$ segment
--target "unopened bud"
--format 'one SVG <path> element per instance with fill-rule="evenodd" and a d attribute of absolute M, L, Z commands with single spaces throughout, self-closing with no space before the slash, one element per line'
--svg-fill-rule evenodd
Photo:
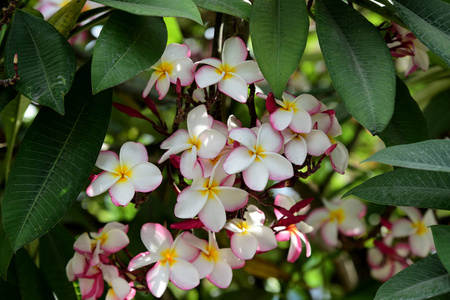
<path fill-rule="evenodd" d="M 14 57 L 14 61 L 13 59 L 14 64 L 17 64 L 18 62 L 18 54 L 16 53 Z"/>

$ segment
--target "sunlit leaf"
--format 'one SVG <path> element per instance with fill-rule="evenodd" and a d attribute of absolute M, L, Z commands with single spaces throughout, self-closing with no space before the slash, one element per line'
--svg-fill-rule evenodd
<path fill-rule="evenodd" d="M 193 0 L 197 6 L 207 10 L 224 13 L 227 14 L 249 21 L 251 12 L 252 6 L 248 1 L 240 0 Z"/>
<path fill-rule="evenodd" d="M 438 256 L 439 256 L 440 260 L 448 272 L 450 272 L 450 225 L 435 225 L 431 227 L 432 233 Z"/>
<path fill-rule="evenodd" d="M 86 3 L 86 0 L 72 0 L 65 5 L 61 8 L 53 15 L 49 18 L 48 22 L 54 26 L 61 34 L 62 36 L 66 38 L 69 36 L 70 32 L 73 28 L 77 22 L 79 16 L 83 8 Z"/>
<path fill-rule="evenodd" d="M 377 134 L 383 131 L 393 115 L 395 99 L 395 78 L 394 67 L 391 55 L 386 44 L 378 30 L 358 12 L 341 1 L 329 0 L 316 0 L 316 12 L 317 32 L 321 49 L 334 86 L 338 94 L 353 117 L 373 134 Z"/>

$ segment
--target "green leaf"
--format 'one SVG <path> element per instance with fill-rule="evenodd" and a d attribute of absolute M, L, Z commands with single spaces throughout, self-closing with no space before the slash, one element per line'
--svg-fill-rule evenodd
<path fill-rule="evenodd" d="M 61 225 L 57 225 L 39 240 L 39 247 L 40 269 L 47 280 L 53 291 L 59 299 L 76 300 L 77 298 L 73 284 L 68 281 L 66 273 L 66 266 L 68 262 L 74 255 L 73 245 L 75 241 L 71 234 Z"/>
<path fill-rule="evenodd" d="M 399 169 L 374 177 L 347 192 L 343 197 L 353 195 L 371 202 L 385 205 L 408 206 L 442 209 L 450 210 L 450 173 L 408 169 Z"/>
<path fill-rule="evenodd" d="M 90 63 L 81 69 L 78 73 L 73 86 L 66 98 L 67 113 L 64 117 L 49 109 L 42 108 L 24 138 L 11 172 L 4 194 L 2 212 L 4 228 L 9 238 L 14 251 L 46 233 L 61 219 L 86 183 L 94 165 L 103 141 L 109 121 L 111 109 L 112 95 L 110 90 L 92 96 L 90 82 Z"/>
<path fill-rule="evenodd" d="M 369 158 L 362 162 L 372 161 L 408 168 L 435 171 L 450 172 L 450 140 L 429 140 L 412 144 L 394 146 L 380 150 Z"/>
<path fill-rule="evenodd" d="M 8 238 L 4 231 L 0 220 L 0 275 L 4 281 L 7 277 L 8 266 L 9 267 L 13 254 Z"/>
<path fill-rule="evenodd" d="M 411 96 L 407 87 L 401 79 L 397 77 L 396 93 L 394 113 L 388 125 L 379 135 L 379 136 L 384 142 L 387 147 L 395 145 L 419 142 L 429 138 L 427 123 L 422 112 L 417 103 Z"/>
<path fill-rule="evenodd" d="M 424 111 L 424 115 L 428 123 L 430 135 L 433 138 L 437 138 L 443 133 L 445 133 L 450 130 L 450 118 L 448 117 L 450 114 L 450 101 L 448 101 L 450 98 L 450 88 L 440 93 L 431 99 Z"/>
<path fill-rule="evenodd" d="M 92 85 L 94 94 L 105 89 L 121 83 L 133 77 L 142 71 L 151 67 L 161 56 L 166 46 L 167 36 L 167 32 L 165 24 L 162 18 L 142 16 L 138 16 L 121 11 L 115 11 L 104 26 L 95 46 L 92 64 Z"/>
<path fill-rule="evenodd" d="M 5 65 L 6 73 L 9 77 L 13 77 L 15 73 L 13 62 L 14 55 L 18 53 L 18 72 L 20 76 L 20 80 L 14 85 L 17 91 L 34 101 L 42 105 L 50 107 L 60 114 L 64 114 L 64 95 L 68 92 L 73 80 L 74 75 L 76 68 L 76 61 L 74 53 L 70 45 L 65 38 L 61 36 L 55 28 L 45 21 L 21 10 L 17 10 L 14 15 L 12 27 L 7 40 L 5 51 Z"/>
<path fill-rule="evenodd" d="M 441 262 L 449 273 L 450 273 L 450 225 L 435 225 L 431 226 L 434 242 L 439 257 Z"/>
<path fill-rule="evenodd" d="M 72 0 L 65 5 L 61 8 L 52 16 L 47 21 L 54 26 L 61 34 L 63 37 L 68 38 L 71 31 L 77 22 L 79 16 L 83 8 L 86 3 L 86 0 Z"/>
<path fill-rule="evenodd" d="M 374 26 L 355 10 L 341 1 L 329 0 L 316 0 L 316 12 L 317 32 L 321 49 L 335 89 L 349 111 L 356 120 L 373 134 L 377 134 L 383 131 L 388 124 L 393 114 L 395 99 L 395 75 L 392 57 L 386 44 L 379 32 Z"/>
<path fill-rule="evenodd" d="M 450 19 L 450 4 L 448 4 L 438 0 L 429 0 L 425 1 L 421 0 L 395 0 L 394 5 L 397 11 L 402 18 L 404 22 L 419 40 L 432 51 L 443 59 L 449 67 L 450 65 L 450 22 L 447 21 Z"/>
<path fill-rule="evenodd" d="M 250 18 L 252 7 L 251 3 L 241 0 L 193 0 L 197 6 L 207 10 L 228 14 L 236 17 L 241 18 L 248 22 Z"/>
<path fill-rule="evenodd" d="M 290 0 L 256 0 L 253 5 L 250 22 L 250 33 L 255 57 L 261 71 L 271 87 L 276 97 L 280 99 L 289 78 L 298 66 L 306 45 L 309 26 L 309 21 L 307 13 L 306 5 L 304 1 Z"/>
<path fill-rule="evenodd" d="M 3 111 L 3 110 L 7 105 L 9 103 L 16 97 L 17 93 L 12 86 L 4 87 L 5 86 L 0 86 L 0 112 Z"/>
<path fill-rule="evenodd" d="M 450 276 L 443 266 L 436 253 L 411 265 L 395 275 L 381 286 L 376 295 L 375 300 L 383 300 L 414 299 L 427 299 L 436 296 L 442 295 L 450 292 Z"/>
<path fill-rule="evenodd" d="M 202 21 L 200 13 L 192 0 L 150 0 L 95 0 L 94 2 L 100 3 L 114 8 L 138 15 L 150 16 L 173 17 L 182 17 L 190 19 L 202 25 Z"/>

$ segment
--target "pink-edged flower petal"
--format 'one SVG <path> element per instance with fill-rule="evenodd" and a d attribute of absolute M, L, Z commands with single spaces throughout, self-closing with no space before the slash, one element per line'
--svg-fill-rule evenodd
<path fill-rule="evenodd" d="M 178 58 L 183 57 L 190 57 L 190 51 L 189 47 L 185 44 L 172 43 L 172 44 L 167 45 L 167 46 L 162 56 L 162 60 L 165 61 L 171 61 Z"/>
<path fill-rule="evenodd" d="M 241 208 L 247 204 L 248 200 L 248 192 L 238 188 L 222 186 L 216 189 L 216 193 L 218 197 L 222 203 L 225 210 L 228 211 L 235 211 Z"/>
<path fill-rule="evenodd" d="M 218 84 L 218 89 L 223 93 L 237 101 L 243 103 L 247 102 L 248 94 L 248 86 L 246 82 L 238 75 L 234 73 L 227 73 Z"/>
<path fill-rule="evenodd" d="M 187 187 L 178 195 L 177 200 L 174 211 L 176 217 L 185 219 L 188 218 L 194 218 L 202 210 L 205 205 L 207 199 L 207 195 L 202 192 L 204 191 L 195 190 L 191 187 Z"/>
<path fill-rule="evenodd" d="M 107 236 L 107 239 L 102 243 L 101 248 L 109 253 L 113 253 L 117 252 L 125 247 L 129 244 L 129 239 L 126 233 L 121 230 L 116 229 L 109 232 Z"/>
<path fill-rule="evenodd" d="M 169 149 L 176 146 L 183 144 L 188 144 L 188 142 L 190 138 L 189 133 L 187 130 L 183 129 L 179 129 L 173 134 L 168 138 L 161 143 L 160 148 L 163 149 Z"/>
<path fill-rule="evenodd" d="M 312 123 L 318 131 L 319 130 L 320 130 L 326 133 L 328 133 L 329 129 L 331 128 L 333 119 L 332 118 L 330 115 L 331 114 L 323 113 L 318 113 L 311 116 Z"/>
<path fill-rule="evenodd" d="M 166 96 L 170 86 L 170 81 L 169 76 L 167 72 L 164 73 L 166 74 L 161 75 L 158 79 L 155 84 L 155 88 L 157 91 L 159 96 L 159 100 L 163 99 Z"/>
<path fill-rule="evenodd" d="M 290 231 L 286 230 L 285 230 L 278 232 L 276 235 L 276 240 L 279 242 L 289 241 L 291 237 L 291 235 Z"/>
<path fill-rule="evenodd" d="M 91 246 L 91 241 L 87 232 L 85 232 L 78 237 L 73 246 L 74 250 L 79 253 L 82 254 L 91 254 L 92 251 Z"/>
<path fill-rule="evenodd" d="M 247 223 L 252 226 L 258 225 L 263 225 L 265 221 L 265 216 L 264 212 L 254 205 L 249 205 L 245 214 L 244 215 L 244 219 L 245 217 Z"/>
<path fill-rule="evenodd" d="M 175 155 L 181 152 L 188 150 L 192 148 L 192 144 L 189 144 L 185 143 L 187 144 L 181 144 L 173 147 L 166 151 L 161 157 L 158 161 L 158 163 L 161 163 L 168 159 L 173 155 Z"/>
<path fill-rule="evenodd" d="M 247 84 L 251 84 L 255 82 L 263 80 L 264 78 L 255 61 L 244 61 L 235 66 L 235 73 L 239 75 Z"/>
<path fill-rule="evenodd" d="M 225 72 L 221 72 L 215 67 L 211 67 L 213 66 L 205 65 L 207 66 L 202 66 L 195 74 L 195 80 L 199 88 L 204 88 L 208 86 L 210 86 L 219 82 L 225 76 Z"/>
<path fill-rule="evenodd" d="M 426 235 L 425 234 L 421 235 L 415 234 L 409 237 L 409 241 L 411 249 L 412 254 L 421 257 L 423 257 L 427 256 L 430 252 L 431 248 L 430 242 Z"/>
<path fill-rule="evenodd" d="M 158 79 L 161 75 L 160 72 L 156 72 L 156 71 L 152 73 L 150 78 L 142 94 L 142 95 L 143 98 L 147 97 L 151 90 L 154 85 Z"/>
<path fill-rule="evenodd" d="M 275 235 L 272 229 L 266 226 L 254 226 L 248 229 L 257 239 L 258 241 L 258 246 L 257 250 L 263 252 L 265 252 L 276 248 L 277 246 L 277 241 L 275 237 Z"/>
<path fill-rule="evenodd" d="M 148 162 L 148 154 L 146 149 L 144 145 L 140 143 L 134 142 L 126 142 L 121 147 L 119 156 L 120 158 L 120 162 L 124 170 L 128 170 L 132 168 L 136 165 L 142 162 Z"/>
<path fill-rule="evenodd" d="M 302 94 L 296 98 L 296 106 L 306 110 L 311 116 L 319 111 L 321 105 L 319 101 L 313 96 L 309 94 Z"/>
<path fill-rule="evenodd" d="M 287 128 L 293 119 L 294 113 L 292 109 L 286 110 L 282 108 L 279 108 L 270 114 L 270 124 L 277 130 L 281 131 Z"/>
<path fill-rule="evenodd" d="M 319 156 L 325 153 L 326 151 L 332 144 L 329 139 L 327 135 L 322 131 L 313 129 L 310 132 L 306 137 L 307 148 L 308 154 L 312 155 L 313 156 Z"/>
<path fill-rule="evenodd" d="M 329 219 L 329 211 L 324 207 L 313 210 L 310 214 L 309 214 L 305 221 L 307 223 L 316 229 L 317 229 L 322 226 L 325 221 Z"/>
<path fill-rule="evenodd" d="M 86 193 L 89 197 L 93 197 L 101 194 L 113 186 L 120 178 L 118 175 L 110 172 L 105 171 L 101 173 L 95 178 L 95 179 L 88 187 L 86 191 Z"/>
<path fill-rule="evenodd" d="M 208 159 L 212 159 L 216 157 L 221 151 L 226 144 L 227 138 L 222 134 L 216 130 L 212 129 L 206 129 L 198 136 L 198 140 L 202 142 L 198 149 L 198 156 L 202 158 Z"/>
<path fill-rule="evenodd" d="M 145 266 L 155 263 L 155 262 L 159 260 L 155 258 L 151 253 L 147 251 L 139 254 L 136 256 L 130 261 L 128 265 L 128 269 L 130 272 Z"/>
<path fill-rule="evenodd" d="M 157 253 L 160 248 L 166 248 L 170 247 L 173 243 L 173 239 L 171 234 L 166 228 L 159 224 L 155 223 L 147 223 L 142 226 L 140 234 L 141 235 L 141 239 L 147 249 L 152 253 Z"/>
<path fill-rule="evenodd" d="M 263 160 L 266 166 L 269 173 L 269 179 L 279 181 L 291 178 L 293 175 L 293 167 L 291 163 L 284 157 L 279 154 L 275 153 L 265 153 Z"/>
<path fill-rule="evenodd" d="M 187 126 L 190 137 L 196 138 L 204 131 L 212 128 L 214 121 L 212 117 L 207 114 L 206 106 L 202 104 L 196 107 L 189 112 L 187 118 Z"/>
<path fill-rule="evenodd" d="M 214 263 L 214 267 L 212 271 L 207 277 L 208 280 L 213 284 L 218 287 L 223 289 L 227 288 L 230 284 L 232 279 L 232 268 L 225 262 L 221 261 L 217 261 Z"/>
<path fill-rule="evenodd" d="M 162 175 L 160 170 L 154 165 L 148 162 L 143 162 L 133 167 L 131 173 L 130 178 L 133 183 L 135 190 L 139 192 L 149 192 L 155 189 L 161 184 L 162 180 Z"/>
<path fill-rule="evenodd" d="M 183 260 L 176 260 L 176 262 L 171 266 L 170 271 L 170 280 L 173 284 L 179 288 L 184 290 L 188 290 L 196 287 L 199 283 L 199 276 L 198 272 L 194 266 L 188 262 Z"/>
<path fill-rule="evenodd" d="M 129 294 L 131 290 L 131 287 L 125 279 L 120 277 L 115 277 L 110 283 L 115 295 L 119 298 L 117 299 L 125 299 Z"/>
<path fill-rule="evenodd" d="M 242 259 L 247 260 L 253 258 L 257 250 L 258 245 L 258 241 L 256 237 L 249 232 L 245 232 L 247 233 L 239 234 L 237 233 L 233 234 L 230 240 L 230 243 L 233 254 Z"/>
<path fill-rule="evenodd" d="M 102 278 L 98 279 L 98 275 L 93 278 L 80 278 L 79 281 L 80 289 L 82 296 L 83 299 L 85 299 L 96 296 L 98 288 L 99 288 L 99 281 L 103 282 Z"/>
<path fill-rule="evenodd" d="M 106 233 L 116 229 L 120 230 L 126 233 L 128 232 L 128 226 L 118 222 L 109 222 L 98 232 L 101 233 Z M 93 236 L 92 233 L 91 235 Z"/>
<path fill-rule="evenodd" d="M 391 231 L 392 231 L 392 235 L 395 237 L 405 237 L 414 234 L 414 229 L 412 225 L 411 221 L 408 220 L 404 218 L 402 218 L 393 223 Z"/>
<path fill-rule="evenodd" d="M 245 264 L 245 260 L 243 260 L 239 258 L 234 254 L 230 248 L 224 248 L 217 251 L 219 251 L 220 259 L 224 261 L 233 269 L 237 269 L 242 268 Z"/>
<path fill-rule="evenodd" d="M 222 59 L 223 63 L 231 66 L 235 66 L 241 62 L 245 61 L 248 53 L 247 48 L 245 44 L 240 37 L 232 37 L 227 39 L 224 43 L 222 53 Z"/>
<path fill-rule="evenodd" d="M 302 165 L 304 162 L 306 158 L 307 154 L 307 145 L 306 140 L 302 137 L 296 137 L 288 142 L 285 146 L 284 149 L 284 153 L 287 159 L 292 163 L 296 165 Z"/>
<path fill-rule="evenodd" d="M 306 246 L 306 257 L 310 257 L 311 255 L 311 245 L 308 240 L 306 234 L 299 232 L 297 232 L 297 234 L 304 243 Z M 311 230 L 312 232 L 312 227 Z"/>
<path fill-rule="evenodd" d="M 326 223 L 323 227 L 321 231 L 321 235 L 324 241 L 327 245 L 332 247 L 336 247 L 338 243 L 338 226 L 337 222 L 333 221 L 331 221 Z"/>
<path fill-rule="evenodd" d="M 215 198 L 209 198 L 209 199 L 204 206 L 202 210 L 198 213 L 198 217 L 207 228 L 213 232 L 217 232 L 221 230 L 224 226 L 226 222 L 226 217 L 225 210 L 221 202 Z"/>
<path fill-rule="evenodd" d="M 247 168 L 254 162 L 255 158 L 249 151 L 247 147 L 243 146 L 239 146 L 232 151 L 229 155 L 225 161 L 223 165 L 224 170 L 229 174 L 233 174 L 238 173 L 242 171 Z M 267 176 L 268 178 L 268 173 Z"/>
<path fill-rule="evenodd" d="M 199 274 L 200 279 L 204 278 L 210 274 L 214 268 L 214 262 L 208 255 L 203 252 L 201 252 L 199 256 L 192 262 L 192 264 L 197 270 Z"/>
<path fill-rule="evenodd" d="M 366 212 L 366 206 L 359 200 L 353 198 L 349 198 L 341 202 L 341 206 L 344 210 L 346 214 L 354 216 L 357 216 L 358 218 L 362 218 L 365 216 Z"/>
<path fill-rule="evenodd" d="M 407 216 L 411 219 L 412 222 L 416 222 L 421 220 L 422 219 L 422 215 L 419 209 L 414 207 L 399 207 L 401 210 L 405 212 Z"/>
<path fill-rule="evenodd" d="M 146 276 L 147 285 L 150 291 L 155 297 L 160 298 L 165 291 L 167 287 L 169 279 L 169 264 L 162 264 L 158 261 L 153 268 L 149 270 Z"/>
<path fill-rule="evenodd" d="M 195 176 L 194 169 L 197 162 L 197 149 L 195 146 L 190 149 L 185 150 L 181 155 L 180 162 L 180 171 L 183 176 L 188 179 L 193 179 Z"/>
<path fill-rule="evenodd" d="M 291 235 L 291 240 L 288 253 L 287 260 L 287 261 L 292 263 L 296 261 L 300 255 L 302 251 L 302 245 L 300 237 L 293 233 Z"/>
<path fill-rule="evenodd" d="M 311 117 L 307 111 L 302 109 L 298 109 L 293 115 L 291 123 L 290 122 L 289 128 L 295 132 L 300 133 L 308 133 L 310 132 L 312 128 L 312 124 Z"/>
<path fill-rule="evenodd" d="M 206 64 L 214 67 L 218 69 L 220 69 L 222 64 L 222 61 L 220 59 L 216 58 L 207 58 L 196 62 L 194 65 L 196 66 L 200 64 Z"/>
<path fill-rule="evenodd" d="M 269 172 L 267 166 L 260 160 L 256 160 L 251 163 L 249 167 L 242 171 L 242 175 L 245 183 L 249 188 L 255 191 L 260 191 L 264 190 L 264 189 L 267 184 L 269 177 Z"/>
<path fill-rule="evenodd" d="M 280 132 L 275 130 L 269 123 L 267 123 L 262 125 L 259 129 L 257 140 L 257 144 L 264 149 L 264 152 L 276 152 L 280 151 L 283 145 L 284 140 Z"/>
<path fill-rule="evenodd" d="M 371 276 L 381 281 L 386 281 L 394 275 L 394 269 L 395 267 L 392 261 L 389 262 L 379 267 L 371 269 Z"/>
<path fill-rule="evenodd" d="M 331 162 L 334 170 L 341 174 L 344 174 L 347 168 L 349 160 L 349 156 L 347 148 L 340 142 L 338 140 L 336 148 L 331 152 L 330 157 Z"/>
<path fill-rule="evenodd" d="M 99 155 L 95 164 L 98 167 L 103 170 L 111 172 L 117 172 L 117 168 L 121 165 L 120 164 L 119 158 L 117 154 L 111 151 L 100 151 Z"/>
<path fill-rule="evenodd" d="M 228 135 L 229 138 L 234 140 L 238 142 L 242 145 L 249 149 L 254 149 L 257 142 L 257 136 L 251 129 L 247 128 L 235 128 L 230 131 Z"/>
<path fill-rule="evenodd" d="M 132 181 L 126 178 L 122 178 L 119 180 L 109 189 L 109 193 L 111 197 L 112 202 L 117 206 L 125 206 L 129 204 L 133 197 L 135 193 L 134 185 L 133 185 Z"/>
<path fill-rule="evenodd" d="M 86 269 L 88 266 L 85 256 L 77 252 L 76 251 L 71 261 L 73 275 L 77 277 L 78 278 L 83 276 L 86 271 Z M 69 277 L 69 281 L 71 281 L 75 280 L 77 278 L 74 278 L 71 280 Z"/>
<path fill-rule="evenodd" d="M 191 59 L 187 58 L 178 58 L 172 62 L 173 68 L 173 69 L 170 74 L 170 82 L 174 84 L 178 83 L 177 82 L 177 79 L 180 79 L 181 86 L 186 86 L 190 85 L 193 81 L 194 80 L 193 67 L 193 63 Z"/>
<path fill-rule="evenodd" d="M 344 220 L 339 224 L 339 230 L 343 235 L 354 237 L 362 235 L 365 231 L 365 225 L 358 219 L 356 217 L 346 216 Z"/>
<path fill-rule="evenodd" d="M 199 249 L 193 245 L 188 242 L 184 237 L 189 234 L 188 232 L 184 232 L 176 238 L 172 246 L 172 247 L 176 252 L 179 258 L 183 260 L 190 261 L 194 260 L 199 254 Z"/>

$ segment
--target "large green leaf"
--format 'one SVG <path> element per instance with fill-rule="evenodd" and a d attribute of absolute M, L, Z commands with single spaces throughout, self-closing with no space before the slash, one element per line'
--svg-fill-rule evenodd
<path fill-rule="evenodd" d="M 393 115 L 395 99 L 395 77 L 393 61 L 386 43 L 376 28 L 355 10 L 341 1 L 331 0 L 316 0 L 316 12 L 317 32 L 321 49 L 334 86 L 338 94 L 353 117 L 373 134 L 377 134 L 383 131 Z"/>
<path fill-rule="evenodd" d="M 427 106 L 424 111 L 424 115 L 428 123 L 429 130 L 431 138 L 437 138 L 443 133 L 450 131 L 450 118 L 448 117 L 450 114 L 450 101 L 448 101 L 450 98 L 450 88 L 438 94 L 432 98 Z"/>
<path fill-rule="evenodd" d="M 440 260 L 448 272 L 450 273 L 450 225 L 435 225 L 431 226 L 434 242 Z"/>
<path fill-rule="evenodd" d="M 415 299 L 427 299 L 436 296 L 443 295 L 450 292 L 450 274 L 445 270 L 436 253 L 413 264 L 395 275 L 381 286 L 376 295 L 375 300 L 382 300 Z"/>
<path fill-rule="evenodd" d="M 421 142 L 412 144 L 393 146 L 379 151 L 363 162 L 374 161 L 401 167 L 416 169 L 435 171 L 450 172 L 450 140 L 428 140 Z"/>
<path fill-rule="evenodd" d="M 110 90 L 92 96 L 90 82 L 90 63 L 81 69 L 78 73 L 73 86 L 66 98 L 66 115 L 62 116 L 49 109 L 44 108 L 39 113 L 24 138 L 11 172 L 4 194 L 2 212 L 4 228 L 8 236 L 14 251 L 44 234 L 54 226 L 63 216 L 86 183 L 97 157 L 103 141 L 109 121 L 112 94 Z"/>
<path fill-rule="evenodd" d="M 387 147 L 395 145 L 419 142 L 429 138 L 427 122 L 424 117 L 424 116 L 417 103 L 411 96 L 407 87 L 401 79 L 397 77 L 396 93 L 394 113 L 388 125 L 379 135 L 379 136 L 384 142 Z"/>
<path fill-rule="evenodd" d="M 407 206 L 442 209 L 450 210 L 450 173 L 408 169 L 398 169 L 372 178 L 347 192 L 344 197 L 351 195 L 373 202 L 386 205 Z"/>
<path fill-rule="evenodd" d="M 394 5 L 397 11 L 402 18 L 404 22 L 419 40 L 432 51 L 438 55 L 450 66 L 450 22 L 448 21 L 450 18 L 450 4 L 437 0 L 394 0 Z"/>
<path fill-rule="evenodd" d="M 75 25 L 82 10 L 86 3 L 86 0 L 72 0 L 65 5 L 61 8 L 53 15 L 49 18 L 48 22 L 54 26 L 61 34 L 63 37 L 67 38 Z"/>
<path fill-rule="evenodd" d="M 115 11 L 104 26 L 95 46 L 92 64 L 92 85 L 94 94 L 105 89 L 121 83 L 133 77 L 142 71 L 151 67 L 161 56 L 166 46 L 167 36 L 167 32 L 165 24 L 162 18 L 142 16 L 138 16 L 121 11 Z"/>
<path fill-rule="evenodd" d="M 94 1 L 114 8 L 132 13 L 138 15 L 169 17 L 182 17 L 190 19 L 202 25 L 202 21 L 200 13 L 192 0 L 169 0 L 171 1 L 163 0 L 96 0 Z"/>
<path fill-rule="evenodd" d="M 7 40 L 5 52 L 5 64 L 6 74 L 10 77 L 14 76 L 13 58 L 16 53 L 18 54 L 18 72 L 21 78 L 15 85 L 16 90 L 37 103 L 50 107 L 60 114 L 64 114 L 64 96 L 70 89 L 76 69 L 76 61 L 74 53 L 70 45 L 67 41 L 55 28 L 45 21 L 26 12 L 19 10 L 15 12 L 12 27 Z"/>
<path fill-rule="evenodd" d="M 66 266 L 68 262 L 74 255 L 73 245 L 75 241 L 71 234 L 61 225 L 57 225 L 39 240 L 39 247 L 40 269 L 47 280 L 53 291 L 59 299 L 76 300 L 77 298 L 73 284 L 68 281 L 66 273 Z"/>
<path fill-rule="evenodd" d="M 251 3 L 246 1 L 240 0 L 193 0 L 197 6 L 207 10 L 219 12 L 227 14 L 241 18 L 248 22 L 250 20 L 250 16 L 252 7 Z"/>
<path fill-rule="evenodd" d="M 3 229 L 3 227 L 0 220 L 0 278 L 1 276 L 3 280 L 6 280 L 8 267 L 9 267 L 13 253 L 7 236 Z"/>
<path fill-rule="evenodd" d="M 309 21 L 305 2 L 294 0 L 256 0 L 253 5 L 250 22 L 250 33 L 252 40 L 252 44 L 256 60 L 263 75 L 268 82 L 276 96 L 280 99 L 289 78 L 298 66 L 306 44 L 309 26 Z"/>
<path fill-rule="evenodd" d="M 6 107 L 9 102 L 10 102 L 16 97 L 17 93 L 13 87 L 11 86 L 6 87 L 2 86 L 0 86 L 0 113 Z"/>

